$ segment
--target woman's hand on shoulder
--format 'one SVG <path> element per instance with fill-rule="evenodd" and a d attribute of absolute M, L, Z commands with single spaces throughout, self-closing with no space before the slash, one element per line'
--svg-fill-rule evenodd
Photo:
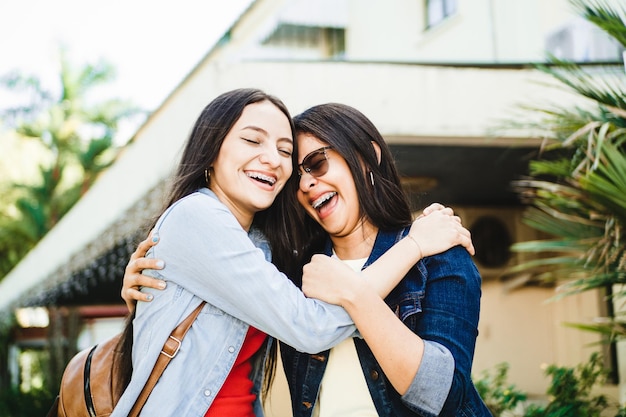
<path fill-rule="evenodd" d="M 475 250 L 471 238 L 471 232 L 463 226 L 460 217 L 455 215 L 453 209 L 442 205 L 438 203 L 433 203 L 424 210 L 422 215 L 418 216 L 413 223 L 409 232 L 409 237 L 414 240 L 421 251 L 422 257 L 434 255 L 445 251 L 455 246 L 460 245 L 466 248 L 471 255 L 475 255 Z"/>
<path fill-rule="evenodd" d="M 125 269 L 121 294 L 130 312 L 134 309 L 137 301 L 146 301 L 148 302 L 152 300 L 152 294 L 145 294 L 140 291 L 141 287 L 148 287 L 158 289 L 164 289 L 166 285 L 165 281 L 147 276 L 141 273 L 143 269 L 163 269 L 164 265 L 163 261 L 156 259 L 149 259 L 144 257 L 150 248 L 158 243 L 158 236 L 151 232 L 149 236 L 138 245 L 137 249 L 133 253 Z"/>

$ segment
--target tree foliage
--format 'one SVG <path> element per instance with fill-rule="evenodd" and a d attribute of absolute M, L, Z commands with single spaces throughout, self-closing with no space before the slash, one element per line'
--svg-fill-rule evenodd
<path fill-rule="evenodd" d="M 550 240 L 522 242 L 512 246 L 514 251 L 538 253 L 538 259 L 516 266 L 513 271 L 531 270 L 535 280 L 559 284 L 559 297 L 598 288 L 622 303 L 626 294 L 621 285 L 626 282 L 626 249 L 624 231 L 626 222 L 626 79 L 623 67 L 583 67 L 550 56 L 548 65 L 539 65 L 538 69 L 558 80 L 562 87 L 580 95 L 582 104 L 576 105 L 568 104 L 531 108 L 542 116 L 540 121 L 530 127 L 539 130 L 545 139 L 542 157 L 530 163 L 529 178 L 517 181 L 515 185 L 523 199 L 531 204 L 524 220 L 531 226 L 555 237 Z M 572 4 L 582 16 L 606 32 L 626 49 L 626 10 L 612 3 L 600 0 L 591 1 L 571 0 Z M 619 317 L 608 317 L 594 324 L 579 327 L 605 333 L 613 338 L 626 336 L 626 328 Z"/>
<path fill-rule="evenodd" d="M 61 219 L 88 189 L 100 173 L 112 164 L 123 146 L 113 142 L 121 122 L 143 114 L 141 110 L 129 102 L 118 99 L 96 99 L 94 93 L 115 78 L 113 68 L 105 62 L 75 66 L 71 64 L 65 52 L 61 50 L 59 72 L 56 85 L 47 89 L 39 78 L 16 73 L 7 74 L 0 79 L 0 84 L 8 91 L 23 98 L 23 102 L 3 110 L 0 114 L 2 125 L 9 130 L 2 133 L 3 138 L 15 137 L 22 142 L 35 142 L 40 150 L 29 159 L 29 164 L 34 164 L 36 174 L 33 178 L 26 176 L 16 181 L 0 183 L 4 195 L 8 197 L 0 205 L 0 279 L 6 275 L 47 232 Z M 11 155 L 3 154 L 4 164 L 11 164 Z"/>

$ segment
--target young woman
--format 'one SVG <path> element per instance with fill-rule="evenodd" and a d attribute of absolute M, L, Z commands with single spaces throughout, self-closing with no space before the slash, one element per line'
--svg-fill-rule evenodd
<path fill-rule="evenodd" d="M 327 257 L 317 255 L 305 269 L 303 288 L 305 295 L 343 306 L 354 321 L 362 337 L 345 341 L 330 350 L 312 355 L 281 343 L 283 362 L 290 388 L 294 417 L 312 416 L 490 416 L 489 411 L 477 393 L 470 377 L 478 326 L 481 290 L 481 278 L 467 251 L 457 246 L 443 253 L 421 259 L 384 300 L 368 285 L 354 275 L 340 273 L 341 269 Z M 411 216 L 389 149 L 372 122 L 354 108 L 339 104 L 326 104 L 311 108 L 295 117 L 300 173 L 297 192 L 298 200 L 308 215 L 301 241 L 310 242 L 307 252 L 334 255 L 356 271 L 361 271 L 407 234 Z"/>
<path fill-rule="evenodd" d="M 185 146 L 165 210 L 152 229 L 161 239 L 147 256 L 165 260 L 162 270 L 147 270 L 143 272 L 168 284 L 151 303 L 138 303 L 133 324 L 132 379 L 111 416 L 127 415 L 150 372 L 170 331 L 204 300 L 206 304 L 186 336 L 176 357 L 168 366 L 142 410 L 142 415 L 229 416 L 262 416 L 258 394 L 269 334 L 302 351 L 315 352 L 326 349 L 353 335 L 356 328 L 343 308 L 305 297 L 299 289 L 269 261 L 271 255 L 275 263 L 285 269 L 294 267 L 293 252 L 301 236 L 290 233 L 298 227 L 294 193 L 279 193 L 292 175 L 297 147 L 293 140 L 294 128 L 288 112 L 280 101 L 258 90 L 242 89 L 223 94 L 208 104 L 198 119 Z M 381 262 L 363 273 L 363 278 L 382 295 L 388 293 L 407 270 L 424 255 L 433 254 L 460 243 L 471 249 L 469 234 L 451 214 L 449 209 L 434 211 L 412 225 L 410 238 L 400 240 Z M 395 277 L 381 279 L 372 272 Z"/>

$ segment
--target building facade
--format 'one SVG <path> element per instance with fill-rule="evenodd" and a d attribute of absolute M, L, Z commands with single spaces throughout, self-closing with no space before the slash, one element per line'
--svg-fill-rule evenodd
<path fill-rule="evenodd" d="M 0 285 L 0 309 L 6 311 L 23 306 L 75 306 L 78 317 L 88 317 L 83 305 L 120 306 L 119 287 L 123 269 L 137 237 L 143 236 L 142 225 L 159 210 L 162 193 L 189 130 L 203 106 L 220 92 L 239 87 L 259 87 L 282 98 L 293 114 L 322 102 L 342 102 L 356 107 L 371 118 L 391 146 L 416 212 L 434 200 L 452 206 L 473 234 L 477 249 L 476 261 L 483 277 L 483 299 L 474 368 L 475 376 L 501 362 L 510 363 L 509 380 L 531 395 L 543 395 L 548 384 L 542 370 L 545 364 L 575 365 L 588 359 L 595 336 L 562 326 L 564 322 L 584 322 L 601 315 L 606 307 L 598 294 L 590 293 L 547 304 L 555 289 L 534 284 L 528 276 L 507 274 L 507 268 L 524 259 L 507 248 L 511 243 L 544 238 L 521 221 L 524 208 L 510 184 L 525 174 L 529 160 L 537 155 L 541 141 L 530 132 L 498 129 L 515 119 L 537 117 L 522 111 L 519 105 L 581 101 L 566 91 L 545 87 L 555 82 L 533 68 L 532 63 L 545 61 L 546 52 L 579 63 L 620 65 L 621 49 L 576 15 L 566 0 L 476 0 L 470 1 L 444 0 L 255 0 L 249 6 L 215 46 L 207 45 L 208 53 L 139 129 L 127 150 L 82 199 Z M 74 337 L 87 345 L 98 341 L 80 332 Z M 278 398 L 276 415 L 284 415 Z M 617 395 L 617 384 L 606 389 Z M 84 296 L 100 292 L 101 299 Z"/>

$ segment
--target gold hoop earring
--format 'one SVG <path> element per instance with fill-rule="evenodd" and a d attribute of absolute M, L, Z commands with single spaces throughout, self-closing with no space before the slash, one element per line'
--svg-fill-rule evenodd
<path fill-rule="evenodd" d="M 211 186 L 210 185 L 210 179 L 211 175 L 209 169 L 205 169 L 204 171 L 205 175 L 205 179 L 207 187 Z"/>

